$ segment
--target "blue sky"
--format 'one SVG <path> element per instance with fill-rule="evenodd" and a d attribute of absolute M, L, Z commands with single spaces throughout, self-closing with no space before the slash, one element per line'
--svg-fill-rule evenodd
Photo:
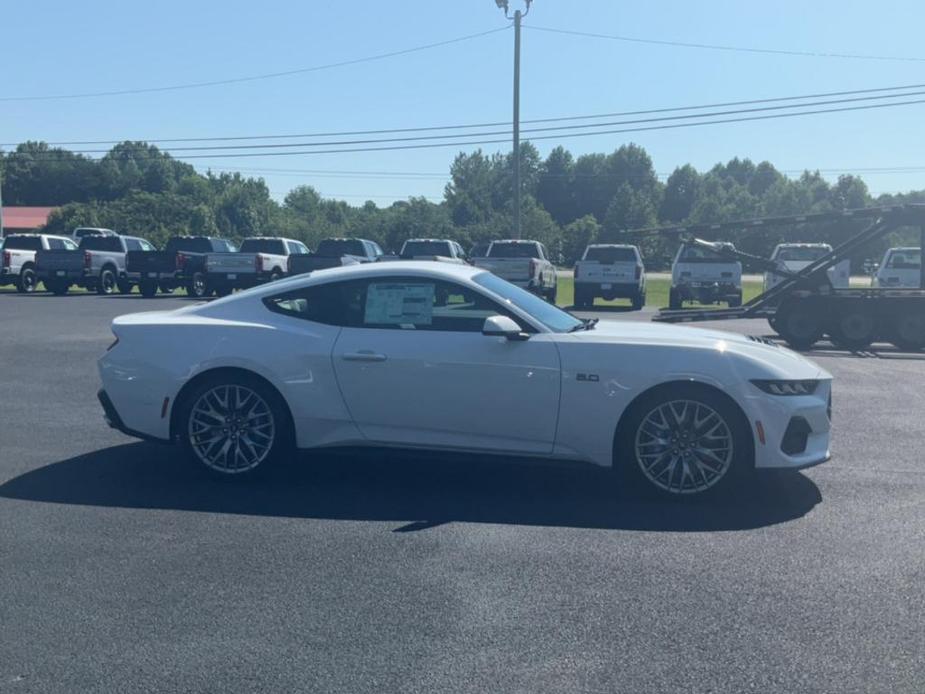
<path fill-rule="evenodd" d="M 612 0 L 536 0 L 525 25 L 652 39 L 819 52 L 916 57 L 921 61 L 867 60 L 744 53 L 651 45 L 554 34 L 526 28 L 523 35 L 522 119 L 545 118 L 925 83 L 925 2 L 806 1 L 769 3 L 672 1 L 635 3 Z M 154 3 L 83 0 L 79 2 L 5 2 L 2 11 L 4 64 L 1 97 L 101 91 L 164 86 L 290 70 L 380 54 L 502 27 L 507 23 L 493 1 L 421 2 L 402 0 L 220 2 L 164 0 Z M 0 142 L 183 138 L 359 130 L 502 121 L 510 119 L 512 32 L 501 33 L 394 58 L 286 77 L 196 89 L 81 99 L 0 102 Z M 610 151 L 631 140 L 647 148 L 660 174 L 688 161 L 702 170 L 737 155 L 769 160 L 782 170 L 819 169 L 852 172 L 869 168 L 923 167 L 907 173 L 861 173 L 874 193 L 925 188 L 924 104 L 896 108 L 654 132 L 609 135 L 538 142 L 542 153 L 561 143 L 575 153 Z M 264 176 L 276 198 L 298 184 L 311 184 L 324 194 L 358 204 L 369 198 L 381 205 L 416 194 L 440 199 L 450 163 L 459 147 L 406 151 L 201 160 L 190 163 Z M 413 172 L 405 176 L 306 172 Z"/>

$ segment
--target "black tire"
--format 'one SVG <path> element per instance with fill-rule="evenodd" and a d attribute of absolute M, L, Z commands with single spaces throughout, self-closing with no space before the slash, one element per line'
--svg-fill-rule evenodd
<path fill-rule="evenodd" d="M 269 282 L 274 282 L 282 278 L 283 276 L 282 272 L 278 269 L 274 269 L 271 274 L 269 278 Z"/>
<path fill-rule="evenodd" d="M 546 299 L 549 303 L 554 304 L 556 303 L 557 295 L 557 285 L 554 285 L 546 294 Z"/>
<path fill-rule="evenodd" d="M 742 303 L 742 296 L 741 294 L 728 298 L 728 306 L 731 308 L 739 307 Z"/>
<path fill-rule="evenodd" d="M 204 298 L 209 296 L 212 291 L 207 282 L 204 273 L 200 272 L 195 272 L 187 283 L 186 290 L 188 295 L 195 298 Z"/>
<path fill-rule="evenodd" d="M 156 295 L 158 288 L 157 284 L 152 281 L 142 281 L 139 285 L 139 290 L 143 298 L 152 298 Z"/>
<path fill-rule="evenodd" d="M 854 351 L 867 349 L 877 336 L 877 321 L 872 307 L 859 304 L 852 304 L 839 311 L 829 329 L 829 334 L 834 344 L 840 347 Z"/>
<path fill-rule="evenodd" d="M 213 477 L 223 479 L 251 479 L 267 473 L 273 466 L 288 458 L 294 450 L 294 434 L 288 407 L 277 391 L 261 379 L 245 372 L 231 371 L 218 373 L 214 376 L 205 378 L 184 394 L 182 401 L 178 403 L 173 432 L 178 443 L 192 462 Z M 222 460 L 213 465 L 206 461 L 210 450 L 192 433 L 197 426 L 211 423 L 200 416 L 191 423 L 194 408 L 199 400 L 210 391 L 227 387 L 237 387 L 251 391 L 265 403 L 266 407 L 258 411 L 266 413 L 255 419 L 258 427 L 265 427 L 268 418 L 272 419 L 271 430 L 272 440 L 268 442 L 255 432 L 250 433 L 252 442 L 262 442 L 268 445 L 268 450 L 263 458 L 250 468 L 235 470 L 228 467 L 227 452 L 224 459 L 225 470 L 221 468 Z M 209 432 L 221 436 L 234 428 L 233 424 L 220 432 Z M 216 426 L 224 426 L 226 422 L 216 419 Z M 212 408 L 216 409 L 217 402 L 212 400 Z"/>
<path fill-rule="evenodd" d="M 823 317 L 815 305 L 806 301 L 795 300 L 783 303 L 778 309 L 774 319 L 773 327 L 778 333 L 794 350 L 809 350 L 824 335 Z"/>
<path fill-rule="evenodd" d="M 117 278 L 115 272 L 109 268 L 103 268 L 96 283 L 96 290 L 99 295 L 112 295 L 117 289 Z"/>
<path fill-rule="evenodd" d="M 631 302 L 632 310 L 640 310 L 644 307 L 646 300 L 645 293 L 638 293 L 632 298 Z"/>
<path fill-rule="evenodd" d="M 634 401 L 622 419 L 615 437 L 614 456 L 614 471 L 619 481 L 633 491 L 670 499 L 700 499 L 727 496 L 750 479 L 754 468 L 754 445 L 748 420 L 735 403 L 709 387 L 691 383 L 675 383 L 656 388 Z M 657 417 L 658 410 L 672 402 L 701 407 L 700 413 L 713 412 L 697 433 L 692 433 L 693 417 L 679 406 L 675 409 L 683 423 L 677 433 L 665 429 L 672 437 L 678 436 L 679 440 L 667 445 L 676 447 L 662 454 L 650 447 L 658 443 L 647 444 L 646 439 L 652 439 L 652 424 L 645 421 L 651 416 Z M 648 451 L 658 459 L 645 462 L 639 457 Z M 704 429 L 714 424 L 718 425 L 705 436 Z M 687 480 L 690 486 L 682 489 L 678 487 Z M 687 438 L 680 440 L 681 432 L 687 430 Z M 724 448 L 720 437 L 732 445 Z M 667 464 L 660 465 L 665 455 L 669 456 Z"/>
<path fill-rule="evenodd" d="M 17 282 L 16 288 L 19 293 L 33 293 L 36 289 L 38 283 L 38 279 L 34 267 L 30 265 L 26 265 L 21 269 L 19 278 Z"/>
<path fill-rule="evenodd" d="M 129 294 L 132 292 L 133 286 L 132 282 L 126 279 L 122 278 L 117 281 L 118 290 L 120 294 Z"/>
<path fill-rule="evenodd" d="M 678 291 L 674 288 L 671 288 L 669 292 L 669 310 L 677 310 L 682 308 L 683 302 Z"/>
<path fill-rule="evenodd" d="M 217 297 L 224 297 L 229 295 L 233 292 L 233 288 L 231 285 L 224 284 L 220 285 L 217 285 L 214 290 Z"/>
<path fill-rule="evenodd" d="M 897 312 L 890 321 L 890 342 L 900 349 L 906 351 L 919 351 L 925 348 L 925 314 L 919 313 L 901 313 Z"/>

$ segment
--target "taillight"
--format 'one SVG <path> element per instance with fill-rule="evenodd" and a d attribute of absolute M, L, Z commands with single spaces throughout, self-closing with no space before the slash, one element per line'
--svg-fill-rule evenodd
<path fill-rule="evenodd" d="M 8 251 L 4 251 L 2 255 L 2 263 L 3 267 L 9 267 L 11 264 L 11 253 Z"/>
<path fill-rule="evenodd" d="M 535 277 L 539 264 L 537 259 L 530 259 L 530 275 Z"/>
<path fill-rule="evenodd" d="M 255 257 L 255 262 L 256 272 L 263 272 L 263 257 L 258 253 Z"/>
<path fill-rule="evenodd" d="M 183 270 L 187 261 L 187 257 L 181 253 L 177 253 L 175 261 L 175 265 L 177 270 Z"/>
<path fill-rule="evenodd" d="M 84 268 L 86 269 L 90 269 L 91 267 L 91 256 L 90 252 L 86 251 L 85 250 L 84 257 Z"/>
<path fill-rule="evenodd" d="M 291 256 L 287 258 L 287 274 L 291 274 L 292 273 L 291 266 L 292 258 Z"/>
<path fill-rule="evenodd" d="M 641 273 L 642 269 L 641 267 L 637 265 L 635 269 L 635 279 L 638 280 L 641 278 Z"/>

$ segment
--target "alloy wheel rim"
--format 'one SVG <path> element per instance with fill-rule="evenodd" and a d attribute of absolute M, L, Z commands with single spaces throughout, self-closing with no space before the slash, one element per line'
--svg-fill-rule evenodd
<path fill-rule="evenodd" d="M 28 293 L 33 290 L 37 284 L 36 277 L 30 270 L 24 273 L 23 281 L 23 285 Z"/>
<path fill-rule="evenodd" d="M 107 272 L 103 274 L 102 283 L 103 289 L 105 293 L 111 293 L 113 289 L 115 284 L 115 280 L 112 274 Z"/>
<path fill-rule="evenodd" d="M 199 460 L 212 469 L 225 474 L 238 474 L 252 470 L 262 463 L 270 453 L 275 439 L 275 423 L 273 413 L 266 401 L 252 389 L 239 385 L 227 384 L 214 387 L 202 394 L 195 402 L 190 412 L 188 427 L 188 436 L 192 448 Z"/>
<path fill-rule="evenodd" d="M 659 405 L 645 416 L 637 430 L 635 441 L 635 452 L 638 465 L 647 479 L 658 488 L 673 494 L 691 494 L 705 491 L 720 482 L 729 471 L 733 458 L 733 439 L 731 431 L 724 418 L 715 410 L 702 402 L 691 400 L 672 400 Z"/>

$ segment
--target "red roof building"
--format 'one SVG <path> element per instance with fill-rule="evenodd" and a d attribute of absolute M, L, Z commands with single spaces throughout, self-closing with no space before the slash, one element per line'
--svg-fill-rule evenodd
<path fill-rule="evenodd" d="M 35 232 L 46 224 L 51 213 L 57 207 L 37 207 L 3 206 L 2 213 L 3 235 L 9 235 L 15 233 Z"/>

